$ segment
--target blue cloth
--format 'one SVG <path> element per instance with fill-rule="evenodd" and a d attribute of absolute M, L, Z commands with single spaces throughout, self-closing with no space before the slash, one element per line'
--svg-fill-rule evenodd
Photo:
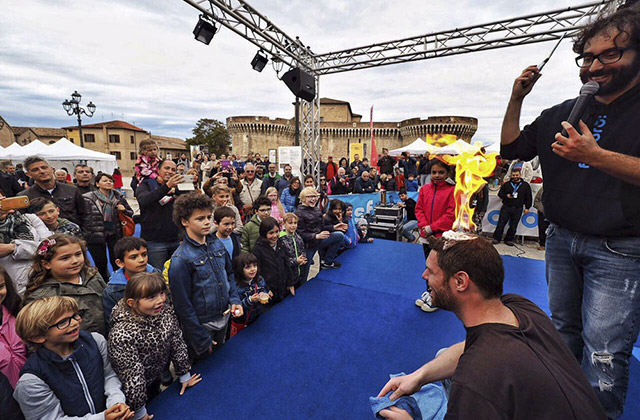
<path fill-rule="evenodd" d="M 256 293 L 267 293 L 269 292 L 264 279 L 262 276 L 258 276 L 257 280 L 253 279 L 248 285 L 243 287 L 238 286 L 238 292 L 241 299 L 244 313 L 241 317 L 232 317 L 233 321 L 242 324 L 249 324 L 255 321 L 259 315 L 263 312 L 263 305 L 260 301 L 256 302 L 252 302 L 250 298 Z"/>
<path fill-rule="evenodd" d="M 288 187 L 283 189 L 282 193 L 280 198 L 283 206 L 286 212 L 295 212 L 296 210 L 295 202 L 296 202 L 297 195 L 291 194 L 290 188 Z"/>
<path fill-rule="evenodd" d="M 222 239 L 224 238 L 218 238 L 223 244 L 225 247 L 230 256 L 233 256 L 234 248 L 234 246 L 232 238 L 229 235 L 229 237 Z"/>
<path fill-rule="evenodd" d="M 222 316 L 223 312 L 227 310 L 229 304 L 241 304 L 236 285 L 230 257 L 221 241 L 213 234 L 207 235 L 205 244 L 199 244 L 185 234 L 183 242 L 173 254 L 169 270 L 169 282 L 175 309 L 184 331 L 189 345 L 199 354 L 204 353 L 211 345 L 211 336 L 209 332 L 202 324 L 210 322 Z"/>
<path fill-rule="evenodd" d="M 381 410 L 392 406 L 396 406 L 409 412 L 414 420 L 443 420 L 446 414 L 448 400 L 443 386 L 439 384 L 428 384 L 423 386 L 420 390 L 411 396 L 402 397 L 397 400 L 392 402 L 389 398 L 392 393 L 391 391 L 383 397 L 370 397 L 369 400 L 372 411 L 376 418 L 383 418 L 378 414 Z M 405 375 L 404 371 L 402 373 L 389 375 L 391 378 Z"/>
<path fill-rule="evenodd" d="M 606 238 L 581 234 L 551 223 L 548 229 L 546 263 L 549 303 L 552 321 L 560 334 L 578 360 L 604 408 L 608 418 L 617 418 L 622 414 L 629 377 L 629 359 L 638 334 L 640 311 L 640 295 L 637 291 L 640 281 L 640 238 L 635 237 L 619 238 Z"/>
<path fill-rule="evenodd" d="M 78 339 L 73 343 L 73 353 L 65 359 L 44 347 L 39 348 L 27 361 L 21 371 L 21 375 L 31 373 L 45 382 L 51 389 L 59 400 L 63 411 L 66 416 L 83 416 L 103 412 L 106 408 L 106 400 L 104 386 L 104 373 L 103 360 L 98 345 L 89 332 L 80 331 Z M 82 380 L 78 377 L 82 375 Z"/>
<path fill-rule="evenodd" d="M 347 222 L 348 224 L 348 228 L 344 236 L 345 247 L 348 249 L 355 248 L 359 240 L 358 230 L 353 219 L 349 219 Z"/>

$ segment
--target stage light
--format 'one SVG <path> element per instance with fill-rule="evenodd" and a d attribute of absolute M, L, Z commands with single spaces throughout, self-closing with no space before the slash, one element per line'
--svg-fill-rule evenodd
<path fill-rule="evenodd" d="M 264 68 L 268 61 L 268 58 L 264 55 L 263 55 L 261 51 L 258 51 L 254 57 L 251 62 L 251 65 L 254 70 L 258 72 L 261 72 Z"/>
<path fill-rule="evenodd" d="M 199 20 L 193 32 L 195 39 L 207 45 L 209 45 L 213 37 L 217 31 L 216 27 L 214 22 L 207 20 L 204 15 L 200 15 Z"/>

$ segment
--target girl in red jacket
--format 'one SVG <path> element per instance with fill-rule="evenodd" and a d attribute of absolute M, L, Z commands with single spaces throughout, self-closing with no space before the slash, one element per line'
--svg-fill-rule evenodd
<path fill-rule="evenodd" d="M 430 236 L 440 237 L 444 231 L 451 230 L 455 217 L 455 206 L 454 193 L 455 185 L 449 178 L 451 174 L 451 168 L 440 160 L 434 159 L 431 165 L 431 182 L 421 187 L 415 209 L 415 213 L 420 231 L 419 243 L 423 243 L 423 249 L 426 260 L 430 250 L 427 239 Z M 427 290 L 416 303 L 424 312 L 431 312 L 437 309 L 431 305 L 429 294 Z"/>

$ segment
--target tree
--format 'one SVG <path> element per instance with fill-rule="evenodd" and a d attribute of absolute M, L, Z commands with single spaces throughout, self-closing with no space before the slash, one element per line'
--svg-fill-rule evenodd
<path fill-rule="evenodd" d="M 204 118 L 199 120 L 196 124 L 196 126 L 192 131 L 194 137 L 186 139 L 187 145 L 207 145 L 209 149 L 209 153 L 215 153 L 216 155 L 227 154 L 228 150 L 231 145 L 231 137 L 226 128 L 225 124 L 217 120 Z"/>

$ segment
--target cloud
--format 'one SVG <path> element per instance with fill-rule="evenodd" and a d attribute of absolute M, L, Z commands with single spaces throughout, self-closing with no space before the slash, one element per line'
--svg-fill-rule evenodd
<path fill-rule="evenodd" d="M 187 3 L 169 0 L 91 2 L 28 0 L 3 2 L 3 22 L 0 31 L 0 92 L 0 114 L 13 125 L 66 126 L 73 124 L 60 105 L 76 89 L 83 95 L 83 103 L 94 102 L 97 106 L 96 115 L 86 123 L 122 118 L 156 134 L 186 138 L 199 118 L 225 119 L 237 115 L 260 115 L 289 118 L 293 116 L 293 95 L 276 76 L 269 63 L 262 73 L 254 72 L 248 64 L 258 48 L 224 27 L 208 46 L 195 42 L 192 34 L 199 12 Z M 320 96 L 349 101 L 354 112 L 367 116 L 370 105 L 375 104 L 375 121 L 391 121 L 438 115 L 465 115 L 479 118 L 478 137 L 497 140 L 502 117 L 513 80 L 526 65 L 539 63 L 551 50 L 554 44 L 544 43 L 323 76 L 320 83 Z M 571 5 L 548 0 L 534 2 L 450 0 L 389 2 L 356 0 L 348 2 L 340 0 L 305 1 L 263 0 L 252 5 L 289 35 L 298 37 L 316 53 L 321 53 L 510 18 Z M 542 109 L 577 94 L 580 85 L 567 39 L 545 69 L 544 75 L 524 104 L 522 123 L 532 120 Z"/>

